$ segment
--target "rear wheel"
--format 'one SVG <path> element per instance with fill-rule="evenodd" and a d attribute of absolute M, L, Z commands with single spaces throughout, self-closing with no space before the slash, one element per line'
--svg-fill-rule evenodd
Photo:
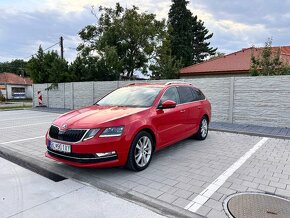
<path fill-rule="evenodd" d="M 195 136 L 196 139 L 201 140 L 207 139 L 206 138 L 208 134 L 208 119 L 204 116 L 203 116 L 200 122 L 199 129 L 196 135 Z"/>
<path fill-rule="evenodd" d="M 126 166 L 131 170 L 136 171 L 140 171 L 146 169 L 150 163 L 152 157 L 153 151 L 153 141 L 152 137 L 148 132 L 142 131 L 137 134 L 132 143 L 130 149 Z"/>

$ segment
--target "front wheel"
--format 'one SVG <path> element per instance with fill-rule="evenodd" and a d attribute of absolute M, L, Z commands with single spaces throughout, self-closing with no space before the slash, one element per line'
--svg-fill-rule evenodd
<path fill-rule="evenodd" d="M 199 129 L 196 135 L 195 134 L 195 138 L 199 140 L 203 140 L 206 139 L 206 138 L 208 134 L 208 120 L 205 116 L 203 117 L 202 117 L 199 127 Z"/>
<path fill-rule="evenodd" d="M 153 151 L 153 141 L 152 137 L 148 132 L 142 131 L 137 134 L 132 143 L 130 149 L 126 166 L 131 170 L 136 171 L 140 171 L 146 169 L 150 163 L 152 157 Z"/>

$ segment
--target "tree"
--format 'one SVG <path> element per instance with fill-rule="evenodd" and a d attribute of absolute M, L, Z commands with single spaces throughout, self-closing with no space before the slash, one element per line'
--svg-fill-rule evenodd
<path fill-rule="evenodd" d="M 165 29 L 165 21 L 157 21 L 154 14 L 146 13 L 141 13 L 138 8 L 134 6 L 130 9 L 125 9 L 117 2 L 115 9 L 103 7 L 100 7 L 101 14 L 96 25 L 91 25 L 87 26 L 78 33 L 83 42 L 77 47 L 83 57 L 95 55 L 100 63 L 100 67 L 105 67 L 99 71 L 102 72 L 110 72 L 112 71 L 128 78 L 133 78 L 134 72 L 139 71 L 145 74 L 148 73 L 148 68 L 156 47 L 161 41 L 160 35 Z"/>
<path fill-rule="evenodd" d="M 69 67 L 69 70 L 72 76 L 72 81 L 87 81 L 98 80 L 102 81 L 111 80 L 118 80 L 119 78 L 119 71 L 118 71 L 114 69 L 118 69 L 118 66 L 114 66 L 114 64 L 118 64 L 119 62 L 114 59 L 114 55 L 110 54 L 110 51 L 108 51 L 103 54 L 105 57 L 101 58 L 90 56 L 85 57 L 81 56 L 78 56 L 75 60 Z"/>
<path fill-rule="evenodd" d="M 252 76 L 262 76 L 279 75 L 283 75 L 290 74 L 290 68 L 285 60 L 281 60 L 281 52 L 280 48 L 277 48 L 273 49 L 272 46 L 272 39 L 270 38 L 265 42 L 265 46 L 262 50 L 260 54 L 255 55 L 254 53 L 255 49 L 254 47 L 252 48 L 251 65 L 250 72 Z"/>
<path fill-rule="evenodd" d="M 187 9 L 188 1 L 184 0 L 172 0 L 173 4 L 171 6 L 169 13 L 169 17 L 168 21 L 172 28 L 170 32 L 172 53 L 177 59 L 181 61 L 182 66 L 188 66 L 193 64 L 202 62 L 204 59 L 210 55 L 214 55 L 217 49 L 212 48 L 207 40 L 213 37 L 213 33 L 209 34 L 209 32 L 204 25 L 204 23 L 195 16 L 192 15 L 191 11 Z"/>
<path fill-rule="evenodd" d="M 27 70 L 29 73 L 34 83 L 58 83 L 63 82 L 70 81 L 70 75 L 68 72 L 68 65 L 66 61 L 60 57 L 56 51 L 50 51 L 46 53 L 44 53 L 44 52 L 41 46 L 40 46 L 36 56 L 33 56 L 28 62 L 27 66 Z"/>
<path fill-rule="evenodd" d="M 0 73 L 6 72 L 10 72 L 15 73 L 19 75 L 28 76 L 28 72 L 25 70 L 27 62 L 23 60 L 19 59 L 18 59 L 7 62 L 0 63 Z"/>
<path fill-rule="evenodd" d="M 225 53 L 220 52 L 216 52 L 216 54 L 214 55 L 212 55 L 209 57 L 209 61 L 210 60 L 222 57 L 226 55 Z"/>
<path fill-rule="evenodd" d="M 154 79 L 173 79 L 178 78 L 179 74 L 179 71 L 181 67 L 181 62 L 178 60 L 176 60 L 176 57 L 172 56 L 171 45 L 170 39 L 168 33 L 169 32 L 166 32 L 163 40 L 161 46 L 157 47 L 156 52 L 155 63 L 150 66 L 150 70 L 152 71 L 152 75 L 151 78 Z"/>

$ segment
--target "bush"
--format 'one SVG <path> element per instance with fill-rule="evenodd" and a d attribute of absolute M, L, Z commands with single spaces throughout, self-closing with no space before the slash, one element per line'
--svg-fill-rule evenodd
<path fill-rule="evenodd" d="M 6 98 L 5 99 L 4 95 L 0 94 L 0 102 L 5 102 Z"/>

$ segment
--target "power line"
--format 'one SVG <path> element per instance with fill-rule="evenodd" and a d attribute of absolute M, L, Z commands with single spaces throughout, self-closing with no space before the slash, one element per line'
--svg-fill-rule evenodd
<path fill-rule="evenodd" d="M 56 43 L 45 49 L 42 51 L 46 51 L 55 46 L 59 44 L 59 42 Z M 35 53 L 25 58 L 24 60 L 29 58 L 37 54 L 38 53 Z"/>

